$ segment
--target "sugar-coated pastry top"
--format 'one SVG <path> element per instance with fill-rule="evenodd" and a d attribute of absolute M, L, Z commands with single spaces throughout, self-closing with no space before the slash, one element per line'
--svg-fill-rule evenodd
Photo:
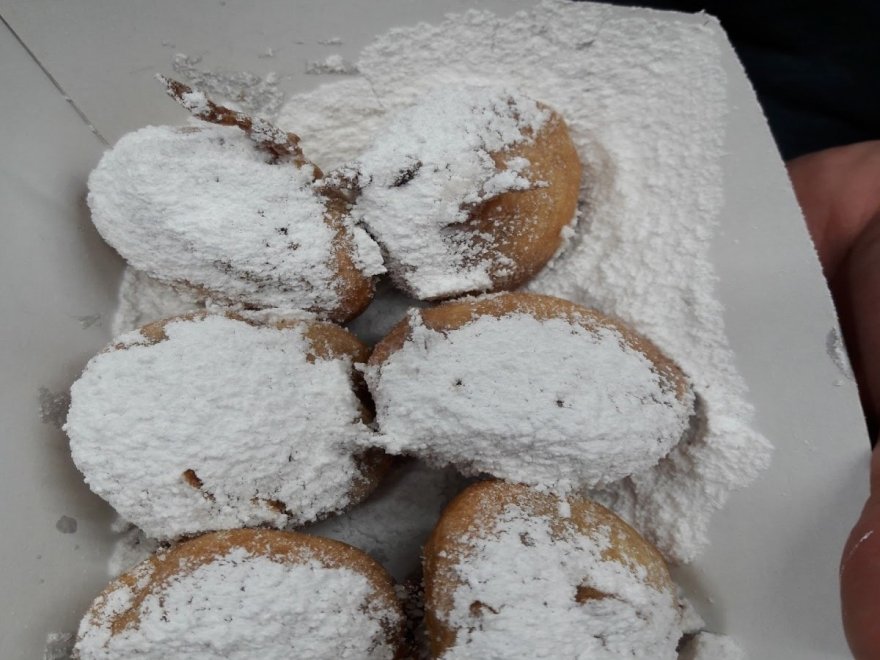
<path fill-rule="evenodd" d="M 107 660 L 123 658 L 210 660 L 286 660 L 290 658 L 370 660 L 390 660 L 398 656 L 403 617 L 389 577 L 379 565 L 359 550 L 335 541 L 295 533 L 259 530 L 237 530 L 202 536 L 159 553 L 118 578 L 98 597 L 80 624 L 76 652 L 81 660 Z"/>
<path fill-rule="evenodd" d="M 556 298 L 522 293 L 508 293 L 449 303 L 430 309 L 415 310 L 374 349 L 365 376 L 376 406 L 379 435 L 377 443 L 393 453 L 414 454 L 436 464 L 453 464 L 467 474 L 487 473 L 508 480 L 567 489 L 605 485 L 652 466 L 676 444 L 687 430 L 694 410 L 694 396 L 682 371 L 651 344 L 621 323 L 598 312 Z"/>
<path fill-rule="evenodd" d="M 397 285 L 422 300 L 493 289 L 507 275 L 517 272 L 519 254 L 506 255 L 504 242 L 526 241 L 516 233 L 521 229 L 531 231 L 538 222 L 549 222 L 553 238 L 548 258 L 559 247 L 561 227 L 572 222 L 580 172 L 574 147 L 569 144 L 574 178 L 573 195 L 559 226 L 554 218 L 533 218 L 526 212 L 517 217 L 515 209 L 500 210 L 498 218 L 481 223 L 480 208 L 507 192 L 548 188 L 550 182 L 532 172 L 532 161 L 516 148 L 533 143 L 540 133 L 564 125 L 550 109 L 517 92 L 500 88 L 458 86 L 438 90 L 390 119 L 387 126 L 354 164 L 362 190 L 352 213 L 382 246 L 389 272 Z M 501 225 L 515 225 L 509 230 Z"/>
<path fill-rule="evenodd" d="M 658 552 L 613 513 L 594 503 L 580 498 L 563 499 L 519 485 L 485 481 L 466 490 L 448 506 L 425 548 L 426 607 L 429 638 L 435 656 L 443 659 L 530 660 L 534 658 L 608 660 L 635 658 L 645 660 L 675 660 L 676 645 L 681 636 L 681 618 L 668 570 Z"/>
<path fill-rule="evenodd" d="M 124 136 L 104 156 L 89 178 L 88 200 L 94 224 L 105 240 L 135 267 L 161 280 L 188 284 L 221 301 L 246 304 L 252 307 L 311 310 L 333 320 L 347 320 L 367 305 L 372 294 L 372 276 L 385 271 L 379 249 L 364 231 L 352 223 L 344 206 L 317 193 L 313 184 L 315 170 L 310 164 L 299 168 L 289 163 L 274 164 L 270 154 L 258 148 L 240 129 L 201 122 L 186 127 L 150 126 Z"/>
<path fill-rule="evenodd" d="M 92 490 L 107 500 L 125 518 L 141 527 L 148 535 L 165 539 L 204 531 L 266 524 L 276 526 L 312 521 L 354 503 L 370 491 L 386 460 L 363 452 L 356 444 L 367 444 L 369 415 L 353 389 L 353 364 L 366 359 L 367 349 L 352 336 L 334 324 L 300 320 L 264 326 L 221 315 L 200 315 L 153 324 L 119 337 L 113 346 L 93 358 L 71 389 L 71 406 L 66 426 L 73 458 Z"/>

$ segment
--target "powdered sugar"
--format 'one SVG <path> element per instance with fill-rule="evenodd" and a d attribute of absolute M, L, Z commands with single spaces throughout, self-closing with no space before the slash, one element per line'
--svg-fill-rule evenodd
<path fill-rule="evenodd" d="M 701 25 L 666 15 L 659 21 L 618 8 L 586 3 L 548 2 L 507 19 L 476 11 L 450 17 L 438 24 L 394 29 L 366 49 L 358 65 L 364 78 L 326 86 L 292 99 L 281 114 L 280 124 L 304 134 L 321 122 L 310 147 L 335 160 L 355 159 L 365 133 L 374 133 L 381 112 L 399 112 L 440 84 L 513 84 L 531 97 L 546 102 L 565 118 L 586 170 L 579 208 L 583 217 L 568 249 L 538 276 L 529 288 L 593 306 L 623 319 L 652 340 L 691 376 L 704 421 L 700 434 L 653 470 L 605 495 L 603 499 L 658 545 L 667 557 L 677 561 L 692 561 L 708 543 L 707 528 L 711 514 L 723 506 L 731 491 L 747 484 L 769 463 L 769 444 L 752 426 L 753 413 L 726 338 L 709 249 L 723 204 L 721 163 L 725 121 L 725 74 L 720 62 L 719 27 L 709 16 Z M 349 144 L 333 135 L 341 129 L 355 138 Z"/>
<path fill-rule="evenodd" d="M 315 559 L 295 563 L 281 562 L 269 557 L 252 554 L 243 548 L 232 548 L 229 552 L 191 570 L 185 569 L 148 593 L 138 608 L 139 620 L 119 630 L 111 630 L 112 615 L 132 607 L 133 590 L 116 582 L 116 589 L 104 597 L 109 616 L 83 619 L 77 650 L 83 660 L 137 656 L 159 660 L 170 658 L 249 660 L 254 658 L 281 659 L 293 657 L 324 659 L 391 659 L 395 651 L 386 643 L 384 625 L 395 625 L 399 615 L 375 598 L 375 589 L 364 575 L 347 568 L 325 566 Z M 149 580 L 148 571 L 142 577 Z"/>
<path fill-rule="evenodd" d="M 725 123 L 724 72 L 720 65 L 719 28 L 709 16 L 703 25 L 666 15 L 649 18 L 606 6 L 564 2 L 546 4 L 508 19 L 478 11 L 451 17 L 439 24 L 392 30 L 369 47 L 358 64 L 362 76 L 340 80 L 292 98 L 282 111 L 280 125 L 301 135 L 304 152 L 326 169 L 356 158 L 365 149 L 392 112 L 402 111 L 439 84 L 509 84 L 559 110 L 568 124 L 586 170 L 580 204 L 583 219 L 568 250 L 532 284 L 534 289 L 595 306 L 628 320 L 687 370 L 699 398 L 703 424 L 699 436 L 675 451 L 672 458 L 604 498 L 675 561 L 692 561 L 708 543 L 707 522 L 734 489 L 746 485 L 768 461 L 768 444 L 752 427 L 752 410 L 731 355 L 714 286 L 715 270 L 708 255 L 722 205 L 721 148 Z M 376 338 L 391 324 L 378 301 L 358 323 L 359 333 Z M 395 549 L 402 539 L 395 531 L 385 534 L 387 516 L 375 514 L 374 545 Z M 367 516 L 355 528 L 340 528 L 340 539 L 350 531 L 354 542 L 362 542 L 371 522 Z M 392 563 L 401 554 L 388 551 Z M 424 515 L 428 506 L 411 514 Z"/>
<path fill-rule="evenodd" d="M 200 90 L 211 95 L 214 101 L 222 102 L 226 105 L 245 112 L 267 118 L 271 118 L 277 114 L 283 102 L 284 95 L 279 86 L 279 77 L 274 73 L 269 73 L 263 77 L 250 72 L 227 72 L 209 71 L 198 68 L 202 57 L 194 57 L 178 53 L 173 56 L 172 67 L 176 74 L 184 78 Z"/>
<path fill-rule="evenodd" d="M 447 660 L 458 658 L 514 659 L 539 658 L 587 658 L 599 660 L 626 658 L 676 659 L 675 647 L 681 634 L 678 611 L 672 594 L 647 585 L 643 570 L 602 558 L 611 538 L 600 532 L 588 536 L 568 526 L 561 527 L 547 518 L 532 515 L 510 504 L 491 529 L 475 534 L 454 572 L 457 583 L 452 607 L 445 622 L 457 632 L 455 645 L 441 657 Z M 608 595 L 579 602 L 576 597 L 580 585 Z"/>
<path fill-rule="evenodd" d="M 152 554 L 160 549 L 160 543 L 155 539 L 146 536 L 141 529 L 119 518 L 118 524 L 123 527 L 120 531 L 120 536 L 114 546 L 113 552 L 108 561 L 107 573 L 113 579 L 148 558 Z"/>
<path fill-rule="evenodd" d="M 529 189 L 542 183 L 528 180 L 528 159 L 508 157 L 499 167 L 491 156 L 534 137 L 551 114 L 523 95 L 503 89 L 471 88 L 459 85 L 429 94 L 421 103 L 391 117 L 387 125 L 378 131 L 372 145 L 359 156 L 357 164 L 362 189 L 353 212 L 382 246 L 394 282 L 418 298 L 427 299 L 490 288 L 490 271 L 495 266 L 491 239 L 478 238 L 463 226 L 472 208 L 507 191 Z"/>
<path fill-rule="evenodd" d="M 458 329 L 440 332 L 424 326 L 417 312 L 410 315 L 411 337 L 382 364 L 367 366 L 365 375 L 376 404 L 380 436 L 374 440 L 393 453 L 411 453 L 439 464 L 452 463 L 466 474 L 488 473 L 512 481 L 566 489 L 610 483 L 654 465 L 683 436 L 693 410 L 691 397 L 677 398 L 675 385 L 660 374 L 648 358 L 630 345 L 615 328 L 595 326 L 589 330 L 566 319 L 539 320 L 522 312 L 501 317 L 482 316 Z"/>
<path fill-rule="evenodd" d="M 269 159 L 240 129 L 200 123 L 189 128 L 149 127 L 123 137 L 103 158 L 89 179 L 89 203 L 94 224 L 105 239 L 136 268 L 160 280 L 189 284 L 222 299 L 264 307 L 333 310 L 340 302 L 345 284 L 337 275 L 334 263 L 335 231 L 325 220 L 327 210 L 324 199 L 311 188 L 312 168 L 270 164 Z M 370 240 L 361 229 L 349 225 L 350 234 L 365 234 L 356 241 L 366 271 L 372 274 L 380 254 L 373 243 L 373 257 L 366 253 Z"/>
<path fill-rule="evenodd" d="M 284 105 L 278 121 L 280 125 L 291 128 L 300 138 L 303 151 L 326 171 L 339 167 L 356 158 L 374 141 L 388 121 L 383 104 L 375 96 L 368 81 L 361 76 L 323 85 L 312 91 L 292 96 Z"/>
<path fill-rule="evenodd" d="M 155 279 L 129 266 L 123 272 L 118 295 L 118 305 L 112 321 L 112 335 L 116 336 L 135 329 L 154 321 L 191 312 L 205 308 L 197 292 L 184 286 L 173 286 Z"/>
<path fill-rule="evenodd" d="M 742 648 L 730 637 L 706 632 L 699 632 L 690 640 L 686 643 L 682 649 L 679 660 L 747 660 L 748 656 Z"/>
<path fill-rule="evenodd" d="M 306 74 L 339 74 L 348 75 L 357 73 L 357 67 L 339 54 L 332 54 L 327 56 L 324 60 L 313 60 L 308 62 L 306 66 Z"/>
<path fill-rule="evenodd" d="M 355 481 L 363 477 L 355 459 L 356 443 L 371 433 L 360 420 L 360 404 L 352 389 L 350 357 L 307 360 L 309 347 L 301 326 L 283 329 L 257 327 L 217 315 L 200 320 L 171 322 L 165 328 L 168 339 L 152 346 L 137 330 L 117 338 L 126 348 L 102 353 L 91 360 L 82 377 L 72 387 L 72 404 L 65 429 L 70 437 L 72 455 L 93 491 L 107 499 L 122 516 L 143 528 L 148 535 L 166 539 L 200 531 L 269 524 L 303 523 L 346 507 Z"/>
<path fill-rule="evenodd" d="M 414 461 L 400 467 L 382 481 L 373 497 L 344 513 L 306 526 L 301 531 L 346 542 L 363 550 L 382 563 L 399 582 L 421 573 L 421 548 L 447 503 L 468 482 L 453 469 L 435 470 L 422 463 Z"/>
<path fill-rule="evenodd" d="M 75 641 L 75 633 L 48 633 L 46 640 L 46 646 L 43 653 L 42 660 L 71 660 Z"/>

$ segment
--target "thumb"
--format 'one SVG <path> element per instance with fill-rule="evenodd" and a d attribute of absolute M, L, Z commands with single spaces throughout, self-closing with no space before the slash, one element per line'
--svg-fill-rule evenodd
<path fill-rule="evenodd" d="M 880 660 L 880 449 L 874 449 L 871 461 L 871 494 L 845 545 L 840 566 L 840 579 L 843 623 L 847 639 L 856 660 Z"/>

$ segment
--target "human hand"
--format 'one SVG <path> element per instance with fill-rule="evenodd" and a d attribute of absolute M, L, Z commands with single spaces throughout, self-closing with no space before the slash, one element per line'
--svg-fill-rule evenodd
<path fill-rule="evenodd" d="M 880 140 L 819 151 L 789 161 L 788 170 L 833 295 L 868 419 L 875 424 L 880 411 Z"/>
<path fill-rule="evenodd" d="M 788 162 L 789 173 L 832 291 L 870 427 L 875 428 L 880 412 L 880 140 L 820 151 Z M 880 450 L 875 450 L 871 467 L 871 495 L 844 548 L 840 572 L 843 623 L 849 644 L 857 660 L 880 659 Z"/>
<path fill-rule="evenodd" d="M 851 532 L 844 549 L 840 569 L 840 581 L 843 624 L 853 655 L 859 660 L 868 660 L 880 658 L 880 451 L 874 450 L 871 463 L 871 493 L 858 521 Z"/>

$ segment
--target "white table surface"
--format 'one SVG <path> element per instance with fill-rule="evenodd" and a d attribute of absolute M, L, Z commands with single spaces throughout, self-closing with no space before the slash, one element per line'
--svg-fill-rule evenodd
<path fill-rule="evenodd" d="M 362 47 L 391 26 L 438 19 L 446 12 L 477 6 L 505 14 L 533 3 L 393 0 L 358 2 L 199 0 L 192 2 L 117 3 L 112 0 L 4 0 L 0 13 L 11 29 L 0 24 L 0 214 L 0 303 L 4 312 L 0 335 L 0 485 L 0 595 L 0 659 L 39 659 L 48 632 L 73 631 L 86 606 L 106 582 L 110 510 L 86 489 L 70 460 L 63 433 L 40 418 L 38 389 L 64 392 L 90 357 L 107 341 L 121 262 L 92 229 L 84 202 L 85 178 L 104 148 L 100 136 L 112 143 L 123 133 L 149 123 L 180 122 L 183 113 L 159 94 L 151 74 L 169 71 L 175 51 L 201 57 L 205 69 L 278 73 L 286 92 L 305 90 L 328 78 L 305 74 L 305 62 L 339 52 L 353 61 Z M 755 660 L 805 660 L 849 657 L 840 627 L 836 565 L 847 532 L 867 494 L 868 444 L 853 382 L 842 374 L 826 350 L 828 334 L 837 326 L 831 301 L 785 174 L 751 88 L 730 48 L 725 51 L 731 105 L 725 164 L 727 204 L 713 249 L 730 340 L 758 411 L 757 426 L 778 447 L 772 466 L 750 489 L 737 493 L 712 523 L 712 546 L 697 563 L 677 572 L 712 629 L 736 636 Z M 62 533 L 55 527 L 62 515 L 78 521 L 76 533 Z M 47 71 L 97 131 L 96 135 L 48 77 Z M 335 37 L 344 43 L 330 47 L 317 42 Z"/>

